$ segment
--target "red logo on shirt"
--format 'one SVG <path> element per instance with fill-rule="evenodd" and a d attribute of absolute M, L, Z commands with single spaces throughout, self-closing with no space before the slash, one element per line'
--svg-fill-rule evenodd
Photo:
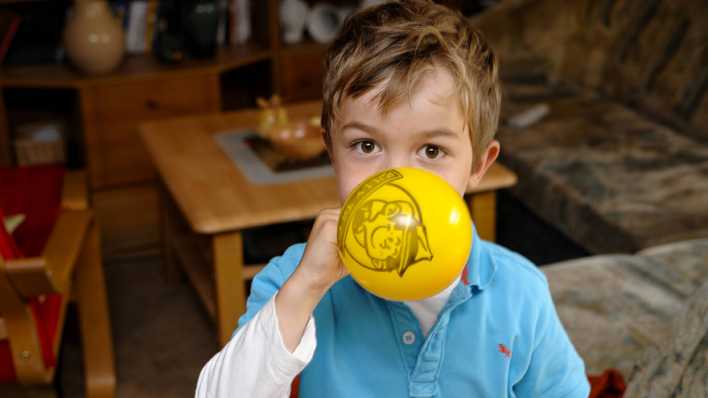
<path fill-rule="evenodd" d="M 512 353 L 504 344 L 499 344 L 498 346 L 499 352 L 501 352 L 506 358 L 510 358 Z"/>

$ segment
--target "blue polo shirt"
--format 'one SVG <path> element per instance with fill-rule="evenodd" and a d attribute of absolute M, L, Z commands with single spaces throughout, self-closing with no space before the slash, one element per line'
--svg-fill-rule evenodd
<path fill-rule="evenodd" d="M 588 397 L 589 389 L 583 362 L 577 354 L 557 316 L 544 275 L 525 258 L 496 244 L 480 240 L 475 231 L 463 282 L 455 287 L 427 337 L 423 335 L 416 318 L 407 305 L 378 298 L 363 289 L 350 277 L 345 277 L 332 287 L 315 309 L 317 347 L 312 360 L 301 374 L 300 397 L 384 397 L 388 398 L 409 397 Z M 246 313 L 239 320 L 240 327 L 254 316 L 272 297 L 294 271 L 304 253 L 304 243 L 289 247 L 282 256 L 274 258 L 253 281 Z"/>

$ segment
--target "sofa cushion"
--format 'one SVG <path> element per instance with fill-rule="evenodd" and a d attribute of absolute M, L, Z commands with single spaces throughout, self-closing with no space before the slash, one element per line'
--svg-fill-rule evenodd
<path fill-rule="evenodd" d="M 668 266 L 647 269 L 646 271 L 652 278 L 665 284 L 684 297 L 692 295 L 704 282 L 708 281 L 708 239 L 698 239 L 694 240 L 677 242 L 649 248 L 639 252 L 638 255 L 655 260 Z M 673 264 L 679 265 L 674 268 Z"/>
<path fill-rule="evenodd" d="M 571 1 L 572 6 L 579 7 L 578 12 L 569 18 L 568 24 L 573 28 L 568 29 L 568 36 L 555 42 L 555 45 L 564 48 L 551 71 L 554 79 L 567 82 L 579 87 L 602 91 L 620 91 L 629 85 L 636 84 L 642 75 L 632 75 L 626 82 L 612 75 L 608 76 L 607 69 L 615 68 L 620 58 L 620 54 L 631 49 L 628 45 L 640 30 L 641 22 L 651 9 L 654 3 L 641 0 L 622 0 L 620 1 Z M 545 0 L 550 3 L 554 0 Z"/>
<path fill-rule="evenodd" d="M 475 18 L 474 22 L 487 36 L 502 60 L 502 71 L 515 68 L 515 64 L 524 59 L 541 59 L 544 66 L 544 72 L 553 80 L 605 95 L 661 119 L 697 141 L 708 143 L 708 73 L 705 66 L 708 61 L 708 47 L 704 45 L 708 40 L 708 2 L 697 0 L 648 1 L 644 0 L 576 0 L 562 2 L 562 7 L 557 0 L 512 0 L 495 7 Z"/>
<path fill-rule="evenodd" d="M 642 270 L 654 265 L 648 259 L 626 255 L 600 255 L 587 258 L 554 264 L 542 268 L 547 277 L 558 314 L 576 349 L 585 362 L 587 373 L 600 373 L 607 368 L 617 368 L 625 377 L 641 358 L 646 347 L 655 346 L 666 340 L 669 333 L 668 322 L 681 308 L 682 300 L 664 289 L 663 285 L 647 278 Z"/>
<path fill-rule="evenodd" d="M 636 255 L 601 255 L 554 264 L 542 268 L 547 277 L 558 314 L 578 352 L 585 361 L 589 373 L 598 373 L 607 368 L 618 368 L 625 377 L 632 375 L 638 363 L 642 363 L 648 350 L 660 350 L 671 341 L 673 319 L 681 313 L 703 283 L 708 280 L 708 238 L 665 245 L 649 249 Z"/>
<path fill-rule="evenodd" d="M 501 161 L 518 173 L 520 183 L 511 191 L 536 213 L 589 251 L 595 253 L 634 252 L 643 248 L 664 243 L 708 236 L 708 147 L 644 117 L 620 104 L 585 94 L 558 94 L 551 88 L 541 85 L 534 92 L 533 87 L 506 85 L 505 90 L 504 117 L 541 102 L 550 105 L 550 113 L 538 123 L 525 128 L 517 128 L 501 125 L 498 135 L 502 149 Z"/>
<path fill-rule="evenodd" d="M 708 143 L 708 122 L 706 118 L 705 106 L 708 77 L 705 66 L 708 61 L 708 48 L 704 45 L 708 39 L 708 3 L 701 0 L 649 1 L 643 0 L 615 0 L 587 1 L 578 0 L 564 3 L 563 9 L 568 8 L 576 12 L 564 18 L 554 17 L 555 24 L 565 27 L 542 31 L 530 28 L 531 24 L 517 24 L 522 17 L 508 11 L 505 16 L 515 28 L 513 35 L 501 29 L 489 28 L 490 22 L 479 24 L 492 32 L 492 42 L 499 43 L 506 60 L 514 61 L 519 56 L 544 56 L 550 61 L 547 69 L 553 80 L 592 90 L 653 115 L 677 127 L 677 131 L 704 143 Z M 527 14 L 534 15 L 554 4 L 554 0 L 542 0 L 524 3 Z M 535 46 L 532 51 L 521 45 L 501 45 L 514 37 L 525 37 L 525 42 L 536 43 L 551 42 L 550 48 Z M 501 20 L 501 16 L 490 15 L 491 19 Z"/>
<path fill-rule="evenodd" d="M 708 280 L 691 296 L 683 311 L 672 321 L 672 333 L 670 339 L 658 348 L 650 348 L 645 352 L 644 359 L 633 368 L 625 398 L 661 397 L 708 397 Z"/>

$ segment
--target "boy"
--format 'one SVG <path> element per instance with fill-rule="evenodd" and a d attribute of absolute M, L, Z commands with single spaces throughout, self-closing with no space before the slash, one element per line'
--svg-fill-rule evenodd
<path fill-rule="evenodd" d="M 441 293 L 422 301 L 401 303 L 383 300 L 365 291 L 353 281 L 338 259 L 336 237 L 339 209 L 327 209 L 317 217 L 307 243 L 290 247 L 282 256 L 274 258 L 254 280 L 248 308 L 230 342 L 201 371 L 196 393 L 197 397 L 287 397 L 294 378 L 300 373 L 299 397 L 586 397 L 590 393 L 583 365 L 558 320 L 544 275 L 521 256 L 474 236 L 471 253 L 461 277 Z M 322 120 L 327 148 L 334 167 L 341 201 L 363 179 L 383 169 L 405 166 L 422 168 L 439 174 L 462 196 L 468 184 L 477 184 L 499 154 L 499 143 L 493 139 L 499 118 L 500 96 L 497 59 L 482 37 L 460 15 L 429 1 L 407 0 L 366 9 L 349 18 L 327 54 Z"/>

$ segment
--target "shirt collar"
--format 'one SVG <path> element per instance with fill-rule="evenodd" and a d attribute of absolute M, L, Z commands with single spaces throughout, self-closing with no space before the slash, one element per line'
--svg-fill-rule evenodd
<path fill-rule="evenodd" d="M 492 281 L 497 270 L 497 266 L 493 258 L 489 255 L 487 247 L 488 243 L 480 239 L 475 227 L 473 224 L 472 231 L 472 247 L 462 277 L 463 284 L 471 288 L 474 287 L 480 290 L 484 290 Z"/>

